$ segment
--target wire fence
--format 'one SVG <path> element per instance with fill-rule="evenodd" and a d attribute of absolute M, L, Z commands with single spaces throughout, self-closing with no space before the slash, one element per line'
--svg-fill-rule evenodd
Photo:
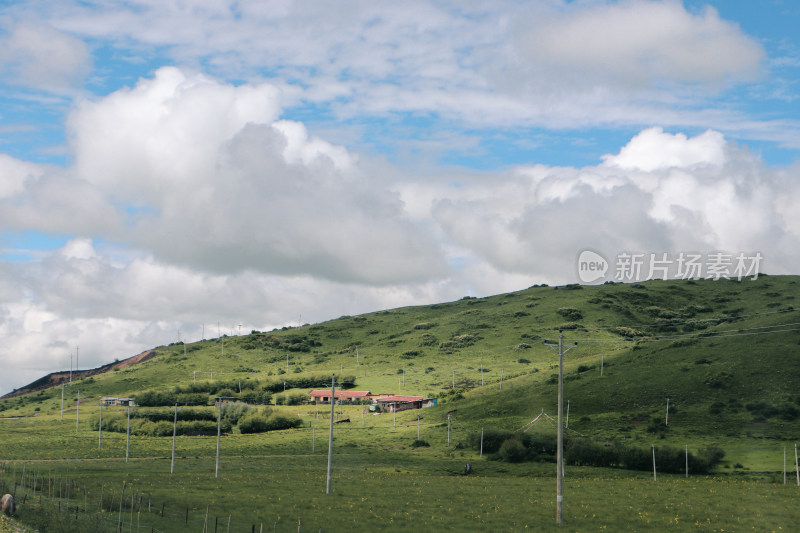
<path fill-rule="evenodd" d="M 117 485 L 87 486 L 69 477 L 30 468 L 28 464 L 4 463 L 0 465 L 0 494 L 7 493 L 13 495 L 17 506 L 16 516 L 26 525 L 36 530 L 83 533 L 89 531 L 159 533 L 183 531 L 210 533 L 232 533 L 274 531 L 301 530 L 296 524 L 273 519 L 268 522 L 265 518 L 255 522 L 232 513 L 221 514 L 213 505 L 191 506 L 166 499 L 153 498 L 150 493 L 138 490 L 135 484 L 123 482 Z M 323 531 L 318 525 L 307 530 Z"/>

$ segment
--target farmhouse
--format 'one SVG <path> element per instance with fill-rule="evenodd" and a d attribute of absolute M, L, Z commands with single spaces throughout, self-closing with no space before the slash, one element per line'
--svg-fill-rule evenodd
<path fill-rule="evenodd" d="M 103 406 L 124 406 L 135 407 L 134 399 L 130 398 L 106 397 L 102 397 L 101 402 Z"/>
<path fill-rule="evenodd" d="M 426 398 L 422 396 L 386 395 L 381 395 L 373 398 L 372 403 L 380 406 L 384 410 L 391 412 L 432 407 L 437 405 L 437 398 Z"/>
<path fill-rule="evenodd" d="M 369 400 L 372 396 L 371 391 L 358 391 L 336 390 L 334 394 L 335 399 L 341 402 L 352 402 L 365 400 Z M 331 394 L 330 390 L 313 390 L 310 394 L 311 401 L 316 401 L 326 403 L 330 402 L 330 398 Z"/>

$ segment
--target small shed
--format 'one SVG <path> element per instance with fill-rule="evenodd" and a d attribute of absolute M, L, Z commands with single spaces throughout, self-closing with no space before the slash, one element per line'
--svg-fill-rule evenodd
<path fill-rule="evenodd" d="M 102 397 L 101 400 L 102 405 L 107 406 L 123 406 L 134 407 L 136 402 L 131 398 L 109 397 Z"/>
<path fill-rule="evenodd" d="M 390 412 L 402 411 L 404 410 L 425 408 L 437 405 L 437 398 L 426 398 L 422 396 L 390 395 L 382 395 L 377 397 L 373 398 L 372 402 L 381 406 L 381 409 Z"/>

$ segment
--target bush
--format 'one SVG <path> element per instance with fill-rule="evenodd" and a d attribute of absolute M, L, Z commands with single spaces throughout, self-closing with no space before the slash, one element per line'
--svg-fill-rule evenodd
<path fill-rule="evenodd" d="M 581 320 L 583 317 L 583 313 L 579 310 L 574 308 L 566 307 L 562 307 L 556 311 L 559 315 L 569 320 L 574 321 Z"/>
<path fill-rule="evenodd" d="M 412 448 L 425 447 L 429 447 L 430 445 L 427 441 L 418 439 L 412 442 L 411 446 Z"/>
<path fill-rule="evenodd" d="M 222 419 L 228 422 L 232 425 L 236 425 L 239 421 L 241 417 L 253 408 L 242 402 L 237 401 L 223 402 L 221 408 L 221 415 Z"/>
<path fill-rule="evenodd" d="M 485 429 L 483 433 L 483 450 L 487 453 L 494 453 L 498 451 L 504 441 L 514 437 L 514 433 L 509 431 L 490 429 Z M 481 441 L 481 432 L 477 432 L 469 435 L 468 440 L 468 444 L 472 449 L 479 450 Z"/>
<path fill-rule="evenodd" d="M 527 455 L 527 450 L 523 444 L 517 438 L 512 438 L 504 441 L 500 447 L 498 454 L 503 461 L 514 463 L 523 461 Z"/>
<path fill-rule="evenodd" d="M 598 444 L 586 439 L 570 439 L 565 447 L 565 462 L 570 465 L 585 466 L 613 467 L 618 466 L 619 456 L 618 450 L 609 444 Z"/>
<path fill-rule="evenodd" d="M 132 396 L 137 406 L 153 407 L 162 406 L 171 406 L 178 402 L 175 394 L 167 392 L 149 391 Z"/>
<path fill-rule="evenodd" d="M 239 429 L 242 434 L 248 434 L 259 433 L 267 431 L 268 423 L 266 417 L 259 413 L 251 412 L 241 418 L 238 425 Z"/>

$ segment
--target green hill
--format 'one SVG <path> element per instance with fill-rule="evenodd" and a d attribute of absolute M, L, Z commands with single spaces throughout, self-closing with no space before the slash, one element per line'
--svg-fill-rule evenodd
<path fill-rule="evenodd" d="M 449 303 L 389 310 L 299 327 L 155 348 L 155 356 L 140 364 L 77 380 L 70 386 L 87 398 L 106 396 L 132 396 L 145 390 L 166 391 L 198 381 L 228 382 L 228 389 L 238 389 L 239 382 L 292 382 L 301 377 L 340 375 L 354 376 L 357 389 L 441 397 L 445 405 L 455 389 L 465 399 L 452 402 L 466 420 L 492 419 L 509 428 L 519 428 L 542 409 L 553 414 L 557 355 L 544 341 L 555 342 L 562 330 L 566 344 L 579 344 L 566 355 L 566 397 L 570 402 L 571 427 L 606 436 L 634 432 L 653 417 L 665 418 L 668 397 L 674 430 L 693 434 L 789 436 L 798 413 L 800 367 L 797 363 L 800 319 L 792 304 L 800 292 L 797 276 L 762 276 L 756 281 L 657 281 L 641 284 L 571 285 L 559 287 L 536 286 L 517 292 L 483 298 L 467 298 Z M 2 414 L 33 414 L 33 408 L 53 411 L 60 400 L 60 389 L 54 389 L 0 402 Z"/>
<path fill-rule="evenodd" d="M 398 393 L 439 398 L 438 407 L 391 414 L 367 415 L 361 406 L 346 406 L 341 417 L 351 421 L 337 426 L 337 445 L 362 459 L 351 458 L 351 480 L 363 481 L 364 469 L 389 472 L 389 483 L 402 473 L 452 476 L 468 460 L 478 460 L 476 439 L 482 430 L 517 432 L 542 413 L 556 417 L 557 352 L 550 346 L 563 334 L 565 347 L 565 399 L 568 403 L 568 437 L 604 446 L 688 448 L 694 453 L 713 445 L 724 449 L 725 459 L 715 466 L 717 473 L 743 476 L 755 480 L 775 480 L 780 468 L 779 452 L 800 435 L 800 364 L 800 316 L 793 306 L 800 293 L 800 276 L 761 276 L 756 280 L 654 281 L 636 284 L 537 286 L 513 293 L 343 317 L 319 324 L 159 347 L 142 362 L 77 379 L 65 388 L 67 420 L 75 420 L 80 391 L 81 430 L 61 420 L 61 386 L 0 400 L 0 417 L 30 417 L 4 428 L 8 459 L 119 459 L 124 434 L 113 434 L 101 451 L 97 443 L 98 402 L 103 395 L 157 399 L 155 403 L 213 405 L 213 396 L 220 395 L 273 406 L 272 411 L 302 427 L 251 436 L 229 419 L 225 453 L 246 461 L 282 453 L 299 473 L 312 465 L 300 458 L 324 443 L 310 444 L 311 438 L 322 439 L 329 425 L 312 404 L 302 403 L 312 388 L 326 387 L 334 374 L 342 386 L 379 393 Z M 168 457 L 172 425 L 166 408 L 152 408 L 150 423 L 165 437 L 139 437 L 133 454 L 154 459 Z M 551 466 L 528 463 L 512 466 L 487 461 L 478 469 L 488 476 L 548 476 Z M 179 445 L 184 458 L 213 462 L 213 448 L 201 437 L 184 437 Z M 555 434 L 555 424 L 545 415 L 519 439 L 528 440 Z M 121 429 L 123 412 L 119 407 L 106 413 Z M 431 448 L 412 448 L 418 432 Z M 597 476 L 599 471 L 590 469 L 572 476 Z M 187 486 L 185 498 L 197 498 Z M 150 479 L 146 473 L 137 473 L 137 479 Z"/>

